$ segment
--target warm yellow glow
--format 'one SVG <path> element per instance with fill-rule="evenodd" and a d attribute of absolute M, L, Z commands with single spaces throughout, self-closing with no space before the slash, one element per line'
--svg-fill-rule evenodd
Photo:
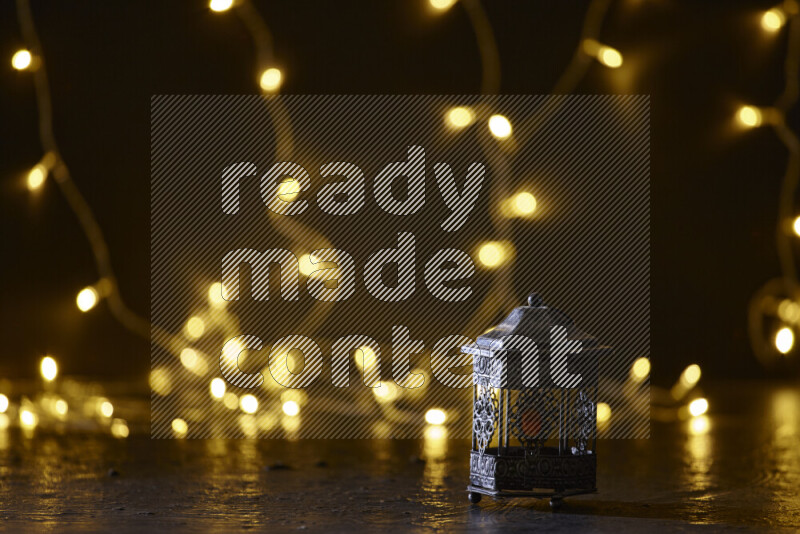
<path fill-rule="evenodd" d="M 508 253 L 507 246 L 503 243 L 495 241 L 490 241 L 482 244 L 478 250 L 478 258 L 481 264 L 488 268 L 495 268 L 501 266 L 507 259 L 509 254 Z"/>
<path fill-rule="evenodd" d="M 302 254 L 298 260 L 299 271 L 302 275 L 307 276 L 319 269 L 319 263 L 317 258 L 309 254 Z"/>
<path fill-rule="evenodd" d="M 259 404 L 257 398 L 250 394 L 248 394 L 241 397 L 239 403 L 241 410 L 246 413 L 251 414 L 255 413 L 258 409 Z"/>
<path fill-rule="evenodd" d="M 786 21 L 786 16 L 783 10 L 779 8 L 773 8 L 763 13 L 761 20 L 761 25 L 764 30 L 771 32 L 775 32 L 781 29 Z"/>
<path fill-rule="evenodd" d="M 794 344 L 794 335 L 792 330 L 787 327 L 782 327 L 777 333 L 774 340 L 775 346 L 780 353 L 785 354 L 789 352 L 792 348 Z"/>
<path fill-rule="evenodd" d="M 373 349 L 368 346 L 361 346 L 358 350 L 354 351 L 354 357 L 356 365 L 361 369 L 365 368 L 371 369 L 377 362 L 377 357 Z"/>
<path fill-rule="evenodd" d="M 441 11 L 447 10 L 455 4 L 457 0 L 429 0 L 430 5 L 435 9 Z"/>
<path fill-rule="evenodd" d="M 689 412 L 692 416 L 696 417 L 705 414 L 707 411 L 709 406 L 708 401 L 704 398 L 699 398 L 692 401 L 689 405 Z"/>
<path fill-rule="evenodd" d="M 297 402 L 293 401 L 287 401 L 283 403 L 282 408 L 283 412 L 288 416 L 293 417 L 299 414 L 300 408 Z"/>
<path fill-rule="evenodd" d="M 282 72 L 277 68 L 272 67 L 265 70 L 260 77 L 260 85 L 263 90 L 269 92 L 274 92 L 279 88 L 282 82 Z"/>
<path fill-rule="evenodd" d="M 640 382 L 646 378 L 649 374 L 651 368 L 650 359 L 643 357 L 636 359 L 631 368 L 630 375 L 631 379 L 636 382 Z"/>
<path fill-rule="evenodd" d="M 0 413 L 5 413 L 7 410 L 9 406 L 9 400 L 7 396 L 3 394 L 0 394 Z"/>
<path fill-rule="evenodd" d="M 16 52 L 12 57 L 11 63 L 13 67 L 18 70 L 22 70 L 26 69 L 31 65 L 32 61 L 32 55 L 28 50 L 22 49 Z"/>
<path fill-rule="evenodd" d="M 620 52 L 611 47 L 602 45 L 600 48 L 597 55 L 597 59 L 604 65 L 610 68 L 619 68 L 623 63 L 623 58 Z"/>
<path fill-rule="evenodd" d="M 743 126 L 750 127 L 756 127 L 762 124 L 763 116 L 762 111 L 754 106 L 741 106 L 737 114 L 737 119 Z"/>
<path fill-rule="evenodd" d="M 0 430 L 4 430 L 8 428 L 10 425 L 10 417 L 4 413 L 0 413 Z"/>
<path fill-rule="evenodd" d="M 233 0 L 210 0 L 209 4 L 209 8 L 213 11 L 218 12 L 223 12 L 229 10 L 233 4 Z"/>
<path fill-rule="evenodd" d="M 498 114 L 491 116 L 488 122 L 488 126 L 490 131 L 493 136 L 499 139 L 507 139 L 512 133 L 512 126 L 509 119 L 501 115 Z"/>
<path fill-rule="evenodd" d="M 216 282 L 211 284 L 209 288 L 208 295 L 209 304 L 215 308 L 220 308 L 226 305 L 227 301 L 223 297 L 223 286 L 220 282 Z"/>
<path fill-rule="evenodd" d="M 390 402 L 396 399 L 399 394 L 397 386 L 392 381 L 383 381 L 378 387 L 372 388 L 372 391 L 378 401 L 384 403 Z"/>
<path fill-rule="evenodd" d="M 238 361 L 239 355 L 243 352 L 245 348 L 242 343 L 235 339 L 231 339 L 226 342 L 222 350 L 224 358 L 226 359 L 229 365 L 235 365 Z"/>
<path fill-rule="evenodd" d="M 685 369 L 681 375 L 680 379 L 680 383 L 685 387 L 691 387 L 695 385 L 699 380 L 702 374 L 700 366 L 696 364 L 691 364 Z"/>
<path fill-rule="evenodd" d="M 230 410 L 235 410 L 239 405 L 239 399 L 237 395 L 231 392 L 226 392 L 223 396 L 223 402 L 224 406 Z"/>
<path fill-rule="evenodd" d="M 38 189 L 43 185 L 47 175 L 47 168 L 41 163 L 34 166 L 28 174 L 27 179 L 27 187 L 30 191 L 34 191 Z"/>
<path fill-rule="evenodd" d="M 38 423 L 38 416 L 34 413 L 29 410 L 23 409 L 20 413 L 20 423 L 23 428 L 27 429 L 31 429 L 36 427 Z"/>
<path fill-rule="evenodd" d="M 171 390 L 171 382 L 168 370 L 164 368 L 157 368 L 150 371 L 149 383 L 152 390 L 159 395 L 167 395 Z"/>
<path fill-rule="evenodd" d="M 181 436 L 185 435 L 188 431 L 188 425 L 186 421 L 180 418 L 177 418 L 173 420 L 171 425 L 173 430 L 177 435 Z"/>
<path fill-rule="evenodd" d="M 277 195 L 280 199 L 286 202 L 292 202 L 298 197 L 300 190 L 299 182 L 293 178 L 289 178 L 279 183 Z"/>
<path fill-rule="evenodd" d="M 426 412 L 425 417 L 426 422 L 432 425 L 441 425 L 445 423 L 446 419 L 446 414 L 443 410 L 439 409 L 431 409 Z"/>
<path fill-rule="evenodd" d="M 225 394 L 226 389 L 226 385 L 224 380 L 220 378 L 214 378 L 210 384 L 210 392 L 212 396 L 216 399 L 222 399 Z"/>
<path fill-rule="evenodd" d="M 111 432 L 114 437 L 119 438 L 125 438 L 129 436 L 129 429 L 125 420 L 117 418 L 113 420 L 111 427 Z"/>
<path fill-rule="evenodd" d="M 800 236 L 800 216 L 797 216 L 794 220 L 792 225 L 794 233 L 798 236 Z"/>
<path fill-rule="evenodd" d="M 114 408 L 111 402 L 105 400 L 100 403 L 99 408 L 99 413 L 104 417 L 112 417 L 114 410 Z"/>
<path fill-rule="evenodd" d="M 69 408 L 67 403 L 64 399 L 60 399 L 55 402 L 54 407 L 56 413 L 63 416 L 67 414 Z"/>
<path fill-rule="evenodd" d="M 292 417 L 288 416 L 281 417 L 280 423 L 282 428 L 288 433 L 292 433 L 296 432 L 299 428 L 301 423 L 301 417 L 299 416 Z"/>
<path fill-rule="evenodd" d="M 180 360 L 183 366 L 188 369 L 191 370 L 195 369 L 198 365 L 199 358 L 195 350 L 190 348 L 186 348 L 182 350 L 180 356 Z"/>
<path fill-rule="evenodd" d="M 512 198 L 511 206 L 515 215 L 523 217 L 533 214 L 537 206 L 537 202 L 534 196 L 528 192 L 520 192 Z"/>
<path fill-rule="evenodd" d="M 446 123 L 451 127 L 455 129 L 460 129 L 469 126 L 474 121 L 474 114 L 470 108 L 466 107 L 454 107 L 449 110 L 446 115 Z"/>
<path fill-rule="evenodd" d="M 196 339 L 202 336 L 205 331 L 205 322 L 201 318 L 197 316 L 192 316 L 187 322 L 184 329 L 185 334 L 188 338 L 192 339 Z"/>
<path fill-rule="evenodd" d="M 689 432 L 693 435 L 701 435 L 707 433 L 710 427 L 710 421 L 708 417 L 704 415 L 700 415 L 700 416 L 692 418 L 689 423 Z"/>
<path fill-rule="evenodd" d="M 96 306 L 99 296 L 97 292 L 93 287 L 90 286 L 83 289 L 77 294 L 76 303 L 80 311 L 87 312 Z"/>
<path fill-rule="evenodd" d="M 46 356 L 41 360 L 40 367 L 40 372 L 43 378 L 47 381 L 51 381 L 55 379 L 58 373 L 58 367 L 56 361 L 50 356 Z"/>
<path fill-rule="evenodd" d="M 611 415 L 611 408 L 608 404 L 603 402 L 598 402 L 596 408 L 597 423 L 602 423 L 606 422 L 610 419 Z"/>
<path fill-rule="evenodd" d="M 800 304 L 789 299 L 784 299 L 779 305 L 777 310 L 779 318 L 782 320 L 789 323 L 795 323 L 800 322 Z"/>

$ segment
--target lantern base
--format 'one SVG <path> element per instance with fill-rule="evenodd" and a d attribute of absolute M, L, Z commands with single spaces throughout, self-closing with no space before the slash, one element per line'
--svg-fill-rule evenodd
<path fill-rule="evenodd" d="M 550 506 L 553 511 L 557 511 L 561 506 L 565 497 L 587 494 L 596 493 L 598 489 L 572 489 L 560 491 L 537 491 L 515 490 L 492 490 L 477 486 L 469 485 L 467 489 L 470 502 L 477 503 L 481 500 L 481 495 L 485 495 L 490 496 L 496 499 L 511 498 L 550 498 Z"/>

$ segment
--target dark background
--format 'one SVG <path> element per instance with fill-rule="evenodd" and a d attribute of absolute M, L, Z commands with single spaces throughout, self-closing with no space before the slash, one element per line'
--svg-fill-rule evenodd
<path fill-rule="evenodd" d="M 746 332 L 746 307 L 752 292 L 778 273 L 774 242 L 778 193 L 786 161 L 785 150 L 769 127 L 743 131 L 733 128 L 733 117 L 740 104 L 769 105 L 782 90 L 787 32 L 767 34 L 759 27 L 759 16 L 772 2 L 625 1 L 614 4 L 600 39 L 622 51 L 626 64 L 616 72 L 593 63 L 577 92 L 650 94 L 652 118 L 652 381 L 669 385 L 686 364 L 699 362 L 708 378 L 769 376 L 751 354 Z M 66 162 L 104 230 L 124 298 L 135 311 L 147 314 L 149 274 L 149 96 L 167 93 L 256 93 L 255 55 L 250 39 L 237 16 L 209 12 L 206 1 L 92 1 L 82 3 L 32 1 L 53 94 L 56 133 Z M 24 187 L 24 174 L 40 159 L 32 76 L 10 69 L 9 59 L 22 43 L 13 1 L 0 2 L 0 107 L 0 154 L 2 245 L 0 377 L 35 376 L 40 355 L 49 352 L 57 356 L 63 373 L 145 380 L 149 367 L 149 343 L 118 326 L 103 303 L 86 315 L 75 307 L 76 292 L 98 279 L 90 250 L 75 218 L 52 181 L 33 196 Z M 296 1 L 254 2 L 273 32 L 276 57 L 285 72 L 284 93 L 464 94 L 480 91 L 481 64 L 472 29 L 461 6 L 432 17 L 424 0 Z M 587 1 L 484 1 L 500 50 L 503 94 L 548 93 L 572 56 L 579 37 Z"/>

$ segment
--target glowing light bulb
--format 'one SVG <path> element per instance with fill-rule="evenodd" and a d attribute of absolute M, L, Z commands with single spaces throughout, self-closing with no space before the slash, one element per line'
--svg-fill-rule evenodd
<path fill-rule="evenodd" d="M 792 348 L 794 344 L 794 335 L 792 330 L 788 327 L 784 327 L 779 330 L 775 336 L 774 342 L 776 348 L 780 353 L 785 354 L 789 352 Z"/>
<path fill-rule="evenodd" d="M 603 402 L 599 402 L 596 406 L 596 414 L 598 423 L 602 423 L 607 422 L 610 418 L 612 413 L 611 408 L 608 404 Z"/>
<path fill-rule="evenodd" d="M 646 378 L 649 374 L 651 368 L 650 359 L 643 357 L 636 359 L 631 368 L 630 375 L 632 380 L 636 382 L 640 382 Z"/>
<path fill-rule="evenodd" d="M 744 126 L 749 127 L 756 127 L 761 125 L 763 120 L 763 115 L 760 109 L 749 105 L 744 105 L 738 110 L 737 117 L 738 121 Z"/>
<path fill-rule="evenodd" d="M 455 4 L 457 0 L 429 0 L 430 6 L 439 11 L 444 11 L 450 8 Z"/>
<path fill-rule="evenodd" d="M 489 129 L 492 135 L 498 139 L 505 139 L 512 135 L 512 126 L 508 118 L 501 115 L 497 114 L 490 117 L 488 124 Z"/>
<path fill-rule="evenodd" d="M 425 417 L 426 422 L 432 425 L 441 425 L 445 423 L 446 419 L 446 414 L 443 410 L 439 409 L 431 409 L 426 412 Z"/>
<path fill-rule="evenodd" d="M 210 384 L 210 392 L 212 396 L 216 399 L 222 399 L 225 394 L 226 389 L 226 385 L 224 380 L 220 378 L 214 378 Z"/>
<path fill-rule="evenodd" d="M 620 52 L 613 48 L 606 46 L 602 46 L 597 57 L 602 64 L 610 68 L 619 68 L 623 63 L 623 58 Z"/>
<path fill-rule="evenodd" d="M 526 192 L 522 192 L 515 195 L 512 200 L 512 208 L 515 214 L 522 217 L 533 214 L 536 208 L 537 204 L 535 197 L 530 193 Z"/>
<path fill-rule="evenodd" d="M 478 253 L 478 259 L 486 268 L 496 268 L 502 265 L 508 259 L 509 253 L 508 246 L 502 242 L 494 241 L 488 241 L 479 246 Z"/>
<path fill-rule="evenodd" d="M 386 403 L 390 402 L 396 399 L 399 394 L 397 388 L 394 383 L 389 381 L 390 382 L 381 382 L 379 386 L 372 389 L 373 394 L 379 402 Z"/>
<path fill-rule="evenodd" d="M 250 394 L 248 394 L 241 397 L 239 403 L 241 410 L 248 414 L 252 414 L 256 412 L 259 404 L 257 398 Z"/>
<path fill-rule="evenodd" d="M 708 401 L 704 398 L 699 398 L 692 401 L 689 405 L 689 412 L 692 416 L 696 417 L 702 415 L 706 413 L 708 409 Z"/>
<path fill-rule="evenodd" d="M 282 411 L 288 416 L 293 417 L 299 415 L 300 408 L 297 402 L 289 400 L 283 403 L 282 407 Z"/>
<path fill-rule="evenodd" d="M 460 129 L 469 126 L 474 120 L 474 114 L 470 108 L 466 107 L 454 107 L 449 110 L 446 115 L 446 122 L 452 129 Z"/>
<path fill-rule="evenodd" d="M 175 418 L 171 424 L 172 428 L 176 435 L 180 436 L 184 436 L 188 431 L 188 425 L 186 421 L 180 418 Z"/>
<path fill-rule="evenodd" d="M 152 390 L 159 395 L 167 395 L 171 390 L 171 382 L 168 370 L 162 367 L 154 369 L 150 372 L 149 383 Z"/>
<path fill-rule="evenodd" d="M 216 282 L 211 284 L 208 291 L 208 296 L 209 304 L 214 308 L 220 308 L 225 306 L 227 302 L 223 297 L 223 286 L 220 282 Z"/>
<path fill-rule="evenodd" d="M 114 437 L 119 438 L 127 438 L 129 435 L 129 429 L 125 420 L 117 418 L 113 420 L 111 427 L 111 432 Z"/>
<path fill-rule="evenodd" d="M 32 429 L 36 427 L 38 423 L 38 416 L 34 413 L 27 409 L 23 409 L 20 413 L 20 423 L 23 428 L 28 429 Z"/>
<path fill-rule="evenodd" d="M 292 202 L 297 198 L 300 192 L 299 182 L 293 178 L 288 178 L 280 183 L 279 185 L 277 194 L 280 199 L 286 202 Z"/>
<path fill-rule="evenodd" d="M 265 70 L 261 75 L 259 82 L 261 88 L 267 92 L 275 92 L 281 86 L 282 80 L 282 72 L 277 68 L 272 67 Z"/>
<path fill-rule="evenodd" d="M 373 349 L 368 346 L 361 346 L 358 350 L 354 351 L 354 359 L 357 366 L 362 369 L 366 367 L 369 369 L 377 363 L 377 357 Z"/>
<path fill-rule="evenodd" d="M 29 191 L 34 191 L 39 189 L 44 184 L 48 171 L 46 166 L 40 163 L 39 163 L 30 170 L 27 177 L 27 187 Z"/>
<path fill-rule="evenodd" d="M 40 367 L 40 372 L 43 378 L 47 381 L 51 381 L 55 379 L 58 373 L 58 367 L 55 359 L 50 356 L 46 356 L 41 360 Z"/>
<path fill-rule="evenodd" d="M 680 380 L 681 384 L 686 387 L 691 387 L 695 385 L 699 380 L 702 374 L 700 366 L 696 364 L 691 364 L 685 369 L 681 375 Z"/>
<path fill-rule="evenodd" d="M 761 25 L 764 30 L 770 32 L 776 32 L 782 28 L 786 21 L 786 16 L 783 10 L 776 7 L 764 12 L 761 18 Z"/>
<path fill-rule="evenodd" d="M 212 11 L 217 12 L 224 12 L 230 9 L 233 4 L 233 0 L 210 0 L 209 7 Z"/>
<path fill-rule="evenodd" d="M 5 413 L 7 410 L 9 406 L 9 400 L 7 396 L 3 394 L 0 394 L 0 413 Z"/>
<path fill-rule="evenodd" d="M 205 322 L 201 318 L 197 316 L 192 316 L 187 322 L 184 329 L 185 334 L 188 338 L 192 339 L 196 339 L 202 336 L 205 331 Z"/>
<path fill-rule="evenodd" d="M 67 414 L 69 407 L 67 401 L 60 399 L 55 402 L 54 407 L 56 413 L 62 416 Z"/>
<path fill-rule="evenodd" d="M 11 63 L 14 69 L 19 70 L 24 70 L 28 68 L 32 63 L 32 54 L 28 50 L 23 49 L 16 51 L 12 58 Z"/>
<path fill-rule="evenodd" d="M 610 68 L 619 68 L 623 63 L 623 57 L 621 53 L 612 47 L 602 44 L 593 39 L 587 39 L 583 41 L 583 51 L 588 55 L 596 58 L 603 65 Z"/>
<path fill-rule="evenodd" d="M 98 292 L 93 287 L 89 286 L 82 289 L 76 296 L 76 304 L 79 310 L 86 313 L 97 305 L 99 298 Z"/>

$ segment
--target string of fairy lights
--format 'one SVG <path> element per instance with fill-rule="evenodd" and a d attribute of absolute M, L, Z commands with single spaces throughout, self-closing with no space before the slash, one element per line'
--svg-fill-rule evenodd
<path fill-rule="evenodd" d="M 751 337 L 755 353 L 766 362 L 766 353 L 788 355 L 794 347 L 795 331 L 800 323 L 800 295 L 792 251 L 791 236 L 800 236 L 800 215 L 794 217 L 794 200 L 800 172 L 800 142 L 786 123 L 786 116 L 798 100 L 800 61 L 800 18 L 797 0 L 788 0 L 757 15 L 763 32 L 771 36 L 791 27 L 785 65 L 787 86 L 773 106 L 740 105 L 733 118 L 741 130 L 770 126 L 785 145 L 789 156 L 781 196 L 777 234 L 782 276 L 767 285 L 754 297 L 750 311 Z M 39 114 L 39 133 L 44 155 L 27 173 L 24 184 L 32 195 L 43 189 L 51 178 L 62 192 L 88 239 L 100 277 L 97 283 L 78 289 L 74 303 L 81 312 L 90 312 L 104 299 L 115 318 L 128 329 L 149 339 L 152 325 L 127 307 L 119 293 L 105 238 L 90 208 L 76 186 L 58 148 L 53 130 L 52 109 L 43 55 L 28 0 L 17 0 L 18 16 L 26 47 L 13 53 L 11 67 L 33 74 Z M 40 360 L 41 390 L 33 400 L 23 397 L 15 402 L 0 392 L 0 430 L 16 423 L 28 433 L 43 423 L 63 424 L 70 417 L 93 421 L 119 439 L 129 436 L 128 422 L 115 416 L 115 407 L 97 385 L 82 385 L 59 377 L 58 365 L 53 355 L 46 355 Z M 263 413 L 261 419 L 253 419 L 261 407 L 254 395 L 239 396 L 227 389 L 225 381 L 213 375 L 207 356 L 185 345 L 215 328 L 235 336 L 238 324 L 235 317 L 225 312 L 221 284 L 215 283 L 208 290 L 208 308 L 216 312 L 191 315 L 181 333 L 161 336 L 167 348 L 189 373 L 209 378 L 209 395 L 230 409 L 242 411 L 248 435 L 258 435 L 258 428 L 266 429 L 265 420 L 276 421 L 277 413 Z M 593 61 L 609 69 L 624 68 L 624 54 L 599 38 L 612 0 L 593 0 L 587 10 L 580 39 L 572 59 L 553 90 L 553 95 L 573 92 Z M 688 366 L 671 389 L 652 388 L 654 420 L 688 420 L 690 432 L 697 434 L 708 430 L 708 401 L 696 394 L 702 372 L 698 364 Z M 207 7 L 216 15 L 235 10 L 252 37 L 257 53 L 256 83 L 265 94 L 279 94 L 286 75 L 273 56 L 271 32 L 253 5 L 248 0 L 210 0 Z M 440 17 L 461 3 L 470 19 L 480 51 L 483 73 L 481 85 L 483 93 L 497 93 L 500 85 L 500 62 L 492 28 L 479 0 L 428 0 L 431 15 Z M 513 262 L 514 250 L 510 239 L 476 243 L 474 255 L 483 269 L 503 271 Z M 517 191 L 502 199 L 497 210 L 503 219 L 532 218 L 537 212 L 537 200 L 531 191 Z M 302 391 L 285 391 L 280 396 L 281 423 L 287 431 L 298 427 L 301 408 L 305 400 Z M 476 110 L 463 105 L 445 110 L 444 124 L 455 133 L 472 125 L 479 119 Z M 488 131 L 500 144 L 514 137 L 512 119 L 494 112 L 486 121 Z M 384 406 L 387 418 L 400 416 L 392 405 L 401 392 L 388 381 L 373 390 L 375 401 Z M 446 437 L 447 411 L 430 407 L 423 417 L 430 427 L 425 436 Z M 171 379 L 164 368 L 151 370 L 150 385 L 155 395 L 169 395 Z M 629 380 L 633 385 L 644 383 L 650 376 L 650 359 L 642 356 L 631 365 Z M 613 408 L 609 403 L 597 403 L 597 417 L 599 426 L 611 424 Z M 176 437 L 188 435 L 191 419 L 175 415 L 171 427 Z M 362 359 L 356 359 L 357 366 L 366 367 L 376 354 L 364 346 Z M 491 310 L 483 305 L 473 320 L 480 326 Z M 291 150 L 291 139 L 279 139 L 276 154 Z M 767 331 L 763 320 L 764 316 L 777 319 L 779 328 Z M 290 180 L 281 185 L 284 201 L 295 190 Z M 513 301 L 509 284 L 500 289 L 509 292 L 497 305 Z M 274 109 L 280 120 L 288 121 L 285 111 Z"/>

